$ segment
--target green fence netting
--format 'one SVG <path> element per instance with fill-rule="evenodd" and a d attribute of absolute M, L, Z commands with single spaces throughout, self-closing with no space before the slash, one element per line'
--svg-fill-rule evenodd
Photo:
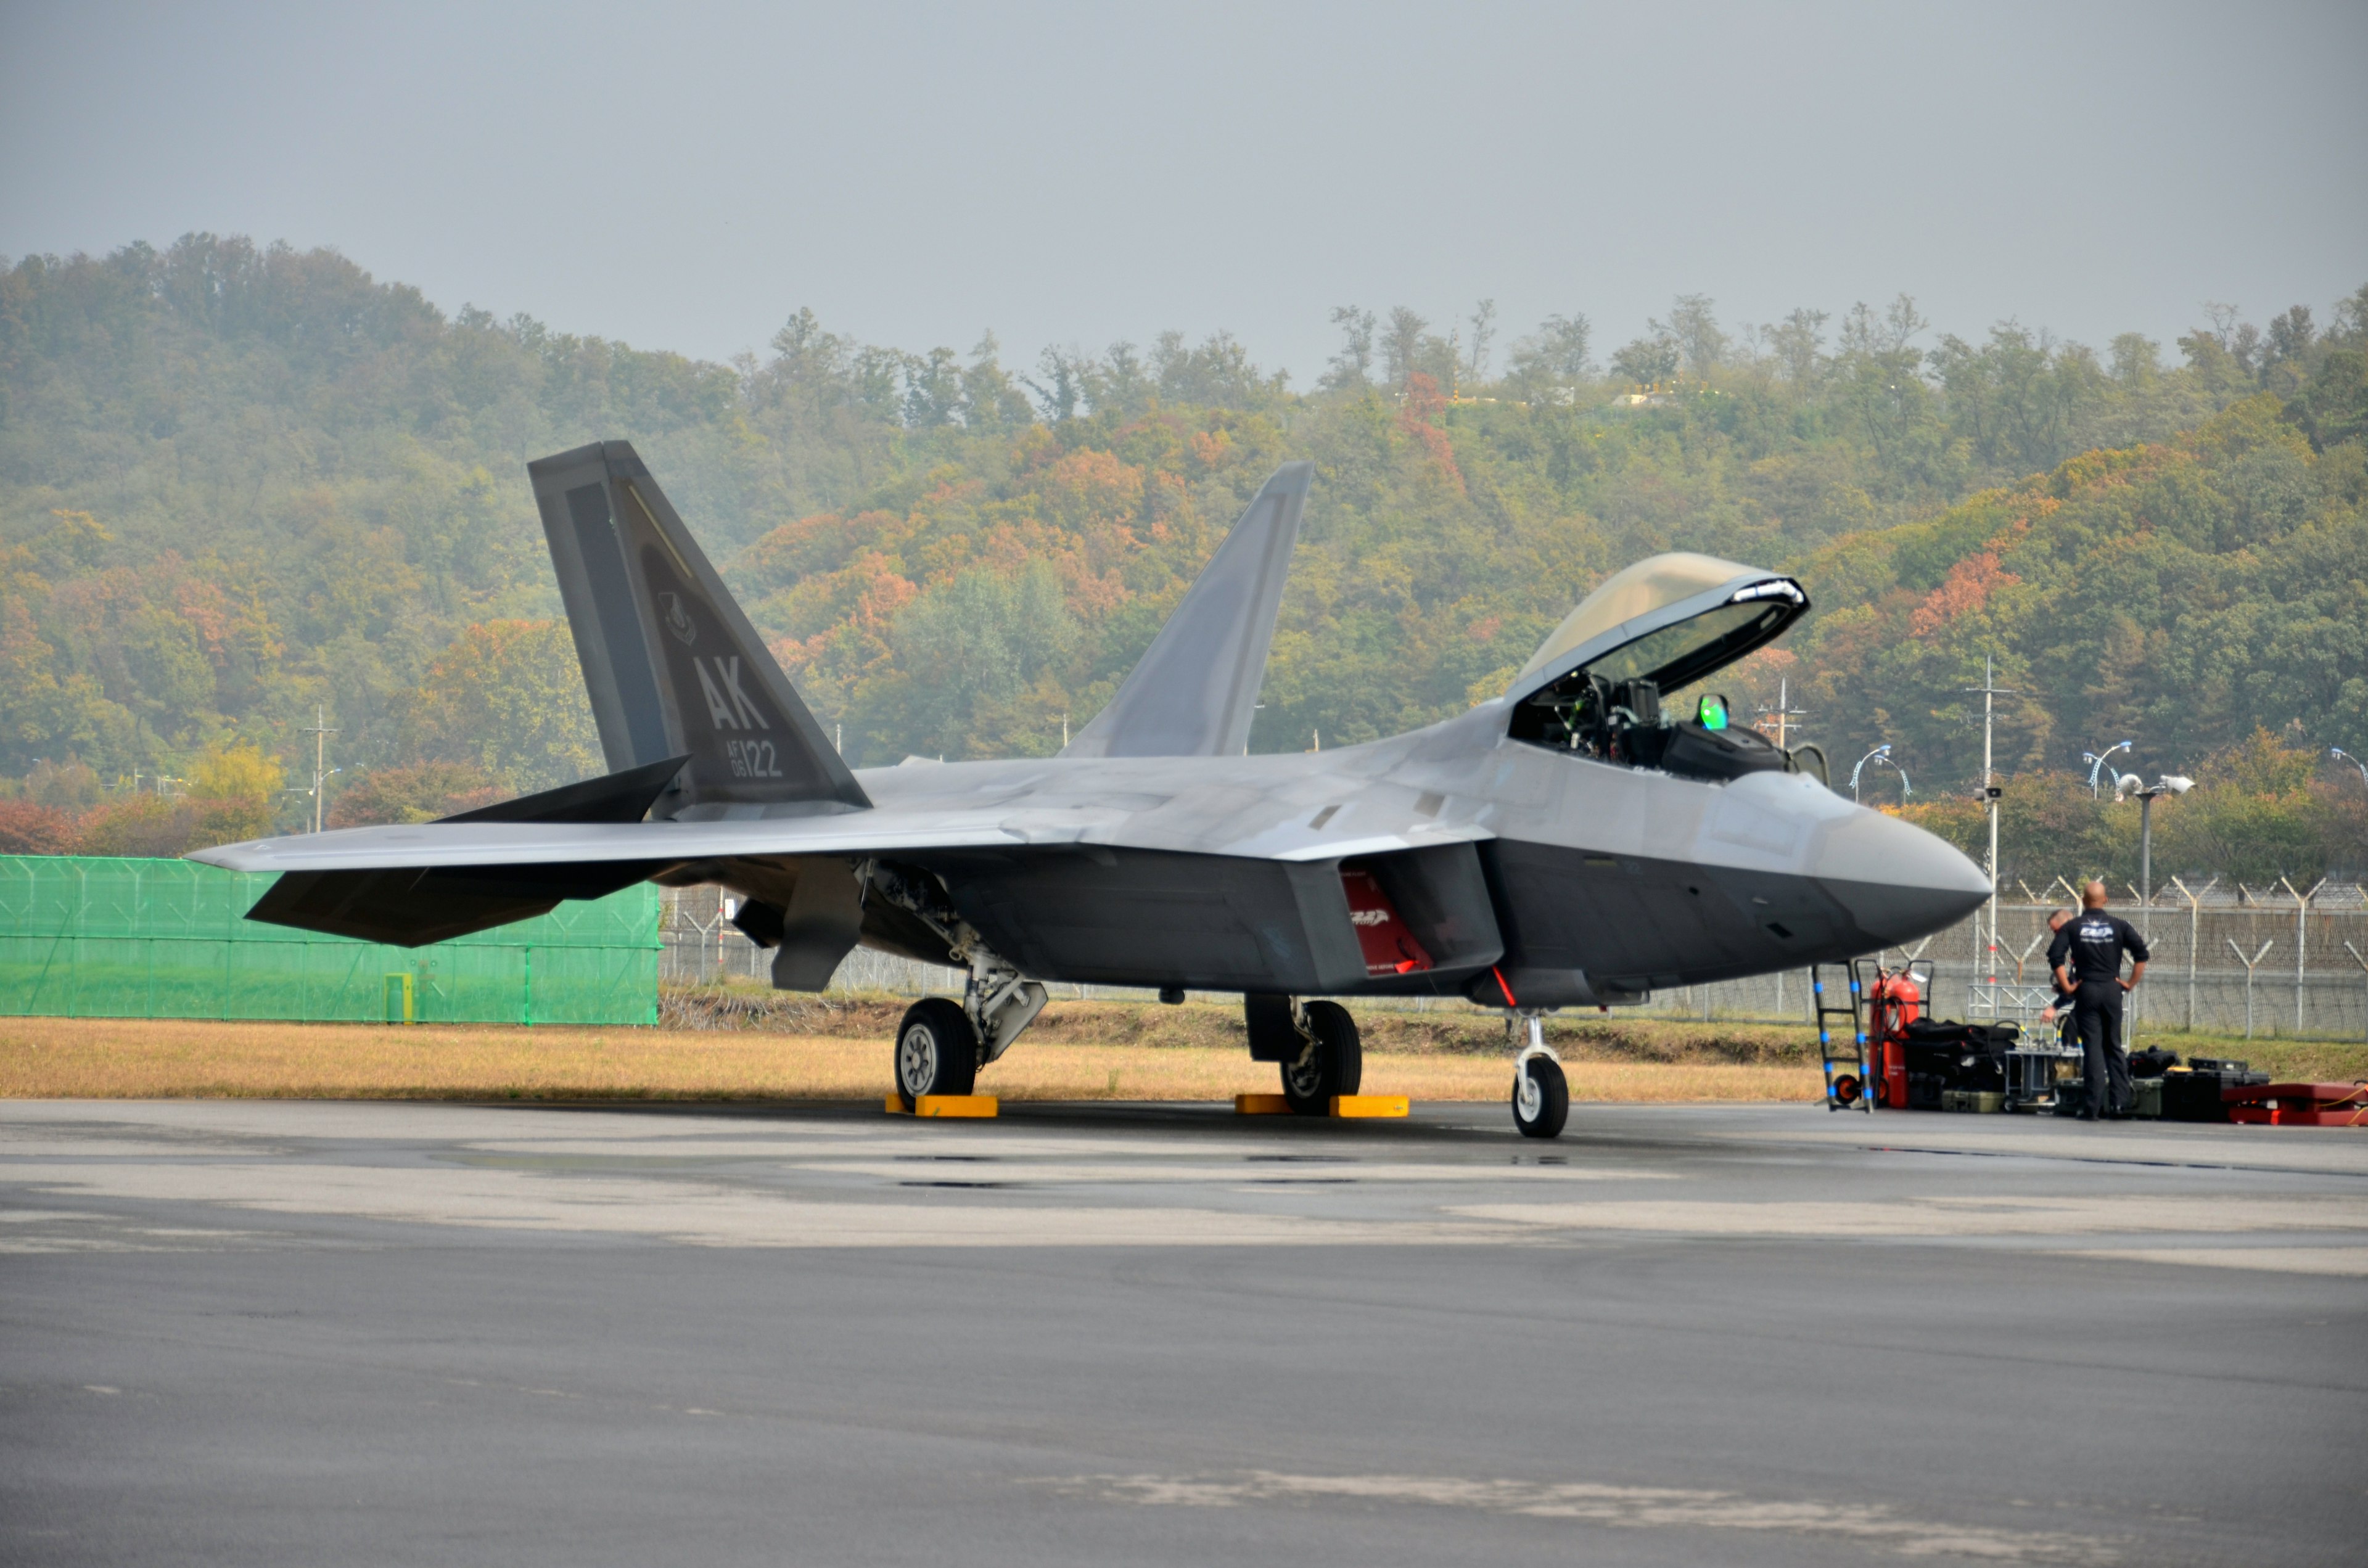
<path fill-rule="evenodd" d="M 247 921 L 243 916 L 274 880 L 174 859 L 0 856 L 0 1016 L 385 1021 L 481 1022 L 650 1025 L 655 1023 L 661 902 L 657 889 L 643 883 L 598 901 L 564 903 L 550 915 L 424 948 L 405 949 Z"/>

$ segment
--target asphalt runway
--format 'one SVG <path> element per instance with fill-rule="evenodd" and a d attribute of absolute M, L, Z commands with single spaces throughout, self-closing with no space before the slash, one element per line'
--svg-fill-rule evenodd
<path fill-rule="evenodd" d="M 1240 1120 L 1210 1107 L 1014 1107 L 996 1123 L 916 1122 L 854 1107 L 588 1109 L 381 1104 L 20 1102 L 0 1105 L 0 1561 L 41 1564 L 1405 1563 L 2357 1563 L 2368 1551 L 2368 1132 L 2073 1124 L 1996 1117 L 1829 1115 L 1812 1108 L 1578 1108 L 1558 1144 L 1519 1141 L 1503 1106 L 1444 1107 L 1394 1124 Z"/>

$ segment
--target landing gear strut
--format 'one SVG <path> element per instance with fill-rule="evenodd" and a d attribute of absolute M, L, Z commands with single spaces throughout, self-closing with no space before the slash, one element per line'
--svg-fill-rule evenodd
<path fill-rule="evenodd" d="M 910 1110 L 920 1095 L 967 1095 L 973 1091 L 978 1069 L 997 1060 L 1047 1004 L 1047 991 L 992 949 L 977 931 L 952 908 L 934 877 L 923 872 L 876 861 L 866 864 L 862 876 L 867 896 L 875 895 L 920 919 L 946 943 L 951 958 L 970 971 L 961 1004 L 946 998 L 926 998 L 906 1011 L 898 1031 L 894 1062 L 899 1096 Z"/>
<path fill-rule="evenodd" d="M 1511 1103 L 1517 1128 L 1523 1136 L 1544 1139 L 1558 1138 L 1566 1121 L 1569 1097 L 1566 1078 L 1558 1059 L 1543 1040 L 1542 1017 L 1534 1012 L 1525 1013 L 1528 1040 L 1517 1057 Z"/>

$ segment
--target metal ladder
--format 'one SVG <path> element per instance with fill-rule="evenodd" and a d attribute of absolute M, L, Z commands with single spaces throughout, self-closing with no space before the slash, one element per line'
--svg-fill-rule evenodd
<path fill-rule="evenodd" d="M 1874 1105 L 1867 1085 L 1866 1041 L 1861 985 L 1856 963 L 1812 965 L 1811 971 L 1813 1003 L 1823 1062 L 1827 1110 L 1855 1108 L 1871 1114 Z M 1830 1005 L 1827 971 L 1838 969 L 1847 980 L 1847 1006 Z M 1837 1052 L 1834 1031 L 1838 1021 L 1847 1023 L 1848 1054 Z"/>

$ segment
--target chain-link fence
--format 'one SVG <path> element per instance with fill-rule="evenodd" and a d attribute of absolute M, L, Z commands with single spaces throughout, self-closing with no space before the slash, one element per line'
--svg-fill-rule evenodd
<path fill-rule="evenodd" d="M 2129 1010 L 2133 1028 L 2325 1040 L 2368 1039 L 2368 899 L 2359 883 L 2252 888 L 2212 879 L 2194 888 L 2176 880 L 2144 908 L 2134 892 L 2114 909 L 2146 934 L 2154 958 Z M 1942 1016 L 2032 1018 L 2049 999 L 2046 916 L 2078 903 L 2069 885 L 2061 881 L 2044 889 L 2018 887 L 1998 905 L 1994 952 L 1987 909 L 1941 933 L 1880 956 L 1894 966 L 1916 958 L 1932 967 L 1931 1011 Z M 661 975 L 669 984 L 766 980 L 771 957 L 730 924 L 719 890 L 699 887 L 666 894 Z M 1638 1013 L 1669 1018 L 1809 1024 L 1809 977 L 1806 969 L 1657 993 Z M 829 990 L 959 995 L 962 973 L 858 948 L 841 963 Z M 1150 1001 L 1150 989 L 1067 984 L 1053 987 L 1055 999 Z M 1454 998 L 1364 999 L 1358 1006 L 1425 1011 L 1471 1006 Z"/>
<path fill-rule="evenodd" d="M 2178 879 L 2145 906 L 2133 891 L 2112 909 L 2146 934 L 2152 956 L 2145 981 L 2128 1003 L 2132 1029 L 2319 1040 L 2368 1040 L 2368 901 L 2360 883 L 2251 886 L 2209 879 L 2193 887 Z M 1997 907 L 1994 948 L 1988 909 L 1944 931 L 1880 956 L 1894 967 L 1916 958 L 1932 969 L 1931 1009 L 1940 1016 L 2032 1018 L 2050 998 L 2047 916 L 2078 902 L 2070 883 L 2060 881 L 2043 890 L 2018 885 Z M 1807 973 L 1797 971 L 1662 993 L 1643 1011 L 1658 1016 L 1795 1021 L 1807 1017 Z"/>

